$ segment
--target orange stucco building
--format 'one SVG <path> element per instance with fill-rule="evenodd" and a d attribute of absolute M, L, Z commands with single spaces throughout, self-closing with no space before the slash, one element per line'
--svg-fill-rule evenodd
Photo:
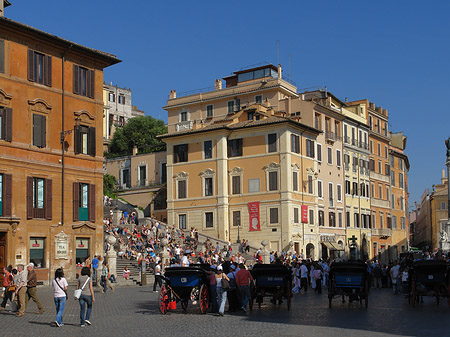
<path fill-rule="evenodd" d="M 86 257 L 103 251 L 102 195 L 103 160 L 102 147 L 102 120 L 103 106 L 102 95 L 103 69 L 120 61 L 115 56 L 71 42 L 4 17 L 0 17 L 0 116 L 2 120 L 0 138 L 0 175 L 1 197 L 0 230 L 0 266 L 35 263 L 39 280 L 45 283 L 51 279 L 56 268 L 63 266 L 68 279 L 75 277 L 77 263 L 83 262 Z"/>

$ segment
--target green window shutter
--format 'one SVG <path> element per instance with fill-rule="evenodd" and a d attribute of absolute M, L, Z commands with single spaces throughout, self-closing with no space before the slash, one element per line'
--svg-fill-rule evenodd
<path fill-rule="evenodd" d="M 75 126 L 74 131 L 74 150 L 75 154 L 77 154 L 81 153 L 81 138 L 82 140 L 81 133 L 81 127 L 79 126 Z"/>
<path fill-rule="evenodd" d="M 4 110 L 2 122 L 4 122 L 4 126 L 2 125 L 3 130 L 5 134 L 4 140 L 11 142 L 12 140 L 12 109 L 10 108 L 4 108 Z"/>
<path fill-rule="evenodd" d="M 73 185 L 73 221 L 75 222 L 79 220 L 79 192 L 80 184 L 76 182 L 74 182 Z"/>
<path fill-rule="evenodd" d="M 88 211 L 89 221 L 94 222 L 96 221 L 95 212 L 96 208 L 95 207 L 96 198 L 95 191 L 95 186 L 94 184 L 90 184 L 89 187 L 89 194 L 88 199 L 89 197 L 88 204 Z"/>

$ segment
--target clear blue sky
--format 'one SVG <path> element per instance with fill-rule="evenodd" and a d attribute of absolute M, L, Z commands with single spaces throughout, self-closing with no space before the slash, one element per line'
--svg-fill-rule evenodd
<path fill-rule="evenodd" d="M 117 55 L 123 62 L 105 70 L 104 81 L 133 89 L 133 103 L 148 114 L 168 121 L 163 107 L 172 88 L 179 92 L 212 86 L 215 80 L 246 66 L 263 62 L 277 63 L 277 39 L 280 44 L 280 61 L 285 71 L 289 70 L 289 55 L 291 76 L 299 88 L 325 86 L 338 97 L 351 100 L 367 98 L 389 111 L 390 129 L 395 132 L 402 131 L 408 136 L 406 151 L 411 163 L 409 178 L 411 205 L 418 201 L 424 189 L 440 182 L 441 171 L 445 166 L 445 139 L 450 136 L 450 70 L 450 1 L 443 0 L 425 1 L 404 0 L 388 1 L 261 1 L 127 1 L 106 0 L 86 1 L 63 1 L 59 0 L 31 1 L 9 0 L 13 4 L 5 10 L 5 16 L 81 44 Z"/>

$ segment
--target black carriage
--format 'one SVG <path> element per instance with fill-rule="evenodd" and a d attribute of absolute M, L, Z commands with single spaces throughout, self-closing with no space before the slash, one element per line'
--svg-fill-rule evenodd
<path fill-rule="evenodd" d="M 251 272 L 255 282 L 254 286 L 251 287 L 249 305 L 251 311 L 253 308 L 253 302 L 256 301 L 260 308 L 264 297 L 271 297 L 271 301 L 274 303 L 281 303 L 283 299 L 286 299 L 288 310 L 291 308 L 292 288 L 292 271 L 283 265 L 267 264 L 256 264 L 253 268 Z"/>
<path fill-rule="evenodd" d="M 369 281 L 367 267 L 363 261 L 353 260 L 355 261 L 335 262 L 330 266 L 328 291 L 329 307 L 331 308 L 333 298 L 338 297 L 342 297 L 343 303 L 345 300 L 345 296 L 349 297 L 349 302 L 359 300 L 361 305 L 364 299 L 366 309 L 368 307 Z"/>
<path fill-rule="evenodd" d="M 198 305 L 200 312 L 204 314 L 207 312 L 209 305 L 209 275 L 210 265 L 205 265 L 195 264 L 188 267 L 174 267 L 166 268 L 164 276 L 164 283 L 161 289 L 159 297 L 159 306 L 161 314 L 166 314 L 170 310 L 176 310 L 176 303 L 180 302 L 183 310 L 186 310 L 190 302 L 194 305 Z"/>
<path fill-rule="evenodd" d="M 448 263 L 443 260 L 422 260 L 420 261 L 415 261 L 412 265 L 409 275 L 410 296 L 409 297 L 410 303 L 414 306 L 422 296 L 432 296 L 436 298 L 436 303 L 439 304 L 441 298 L 446 298 L 450 308 L 450 299 L 449 268 Z"/>

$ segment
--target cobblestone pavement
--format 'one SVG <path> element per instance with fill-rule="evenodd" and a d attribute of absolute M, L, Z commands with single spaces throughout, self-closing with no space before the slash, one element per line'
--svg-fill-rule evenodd
<path fill-rule="evenodd" d="M 33 314 L 38 310 L 34 302 L 29 303 L 25 316 L 17 317 L 7 311 L 0 312 L 1 336 L 24 336 L 28 335 L 41 336 L 148 336 L 152 335 L 167 336 L 331 336 L 450 336 L 450 310 L 445 302 L 437 306 L 432 298 L 425 298 L 425 303 L 412 308 L 403 297 L 394 295 L 389 289 L 373 290 L 369 300 L 369 309 L 365 309 L 357 303 L 341 303 L 341 299 L 334 299 L 332 308 L 328 309 L 328 302 L 326 292 L 320 296 L 313 293 L 295 295 L 290 312 L 285 304 L 272 306 L 266 298 L 261 308 L 254 308 L 253 312 L 234 314 L 227 314 L 223 317 L 218 317 L 211 314 L 201 315 L 197 308 L 188 308 L 187 312 L 178 309 L 165 315 L 160 315 L 157 303 L 157 294 L 153 294 L 151 286 L 141 287 L 116 287 L 115 291 L 102 294 L 97 290 L 91 320 L 93 326 L 79 327 L 79 303 L 70 297 L 67 303 L 63 318 L 64 326 L 60 328 L 53 327 L 55 312 L 51 289 L 47 287 L 38 287 L 38 296 L 46 311 L 41 315 Z M 70 287 L 69 294 L 73 293 L 74 288 Z"/>

